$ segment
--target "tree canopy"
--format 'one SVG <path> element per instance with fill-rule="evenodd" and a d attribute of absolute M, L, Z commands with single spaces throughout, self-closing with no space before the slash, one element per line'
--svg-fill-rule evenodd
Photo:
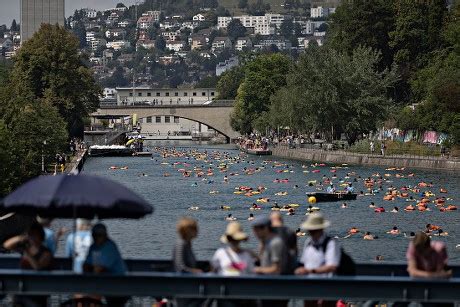
<path fill-rule="evenodd" d="M 31 38 L 24 43 L 15 58 L 15 64 L 11 75 L 12 83 L 11 83 L 13 95 L 21 99 L 17 101 L 27 103 L 31 100 L 45 99 L 55 106 L 67 124 L 71 135 L 82 135 L 82 118 L 87 116 L 91 112 L 95 111 L 99 104 L 100 89 L 94 80 L 92 71 L 83 64 L 83 59 L 79 52 L 79 40 L 62 26 L 43 24 L 38 32 Z"/>

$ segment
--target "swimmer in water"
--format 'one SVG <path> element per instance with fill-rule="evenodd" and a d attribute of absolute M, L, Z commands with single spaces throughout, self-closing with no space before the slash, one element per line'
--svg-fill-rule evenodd
<path fill-rule="evenodd" d="M 342 203 L 341 208 L 344 208 L 342 209 L 348 208 L 348 205 L 346 203 Z"/>
<path fill-rule="evenodd" d="M 230 221 L 235 221 L 236 219 L 232 214 L 228 214 L 228 215 L 225 219 L 225 220 Z"/>
<path fill-rule="evenodd" d="M 410 233 L 408 236 L 405 232 L 404 235 L 404 237 L 407 238 L 411 239 L 415 237 L 415 232 L 410 232 Z"/>
<path fill-rule="evenodd" d="M 387 231 L 387 234 L 391 234 L 394 235 L 400 234 L 400 233 L 399 229 L 395 226 L 389 231 Z"/>
<path fill-rule="evenodd" d="M 371 202 L 370 206 L 369 204 L 369 208 L 376 208 L 376 206 L 374 202 Z"/>
<path fill-rule="evenodd" d="M 399 208 L 398 207 L 394 207 L 391 211 L 393 213 L 398 213 L 399 212 Z"/>
<path fill-rule="evenodd" d="M 224 176 L 224 180 L 223 178 L 224 183 L 228 183 L 228 177 L 226 176 Z"/>
<path fill-rule="evenodd" d="M 248 219 L 246 220 L 250 221 L 254 220 L 254 215 L 251 213 L 250 212 Z"/>
<path fill-rule="evenodd" d="M 370 232 L 366 232 L 363 238 L 365 240 L 374 240 L 375 238 Z"/>

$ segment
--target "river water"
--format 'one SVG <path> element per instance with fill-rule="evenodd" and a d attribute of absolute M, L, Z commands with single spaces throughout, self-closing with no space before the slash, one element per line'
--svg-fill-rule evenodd
<path fill-rule="evenodd" d="M 332 176 L 331 165 L 314 167 L 305 161 L 306 168 L 302 168 L 301 162 L 265 157 L 250 156 L 237 163 L 228 163 L 228 173 L 239 173 L 239 176 L 229 176 L 229 184 L 223 182 L 224 173 L 220 173 L 217 168 L 221 161 L 215 160 L 206 161 L 182 158 L 172 158 L 164 159 L 159 155 L 155 155 L 153 160 L 149 157 L 122 157 L 90 158 L 85 165 L 84 172 L 109 178 L 122 183 L 142 196 L 155 206 L 154 214 L 140 220 L 109 220 L 105 221 L 109 228 L 110 235 L 118 244 L 124 257 L 135 258 L 170 258 L 176 236 L 175 225 L 177 219 L 183 216 L 190 216 L 198 220 L 200 228 L 199 236 L 194 242 L 193 247 L 199 259 L 209 259 L 217 248 L 221 246 L 219 238 L 223 233 L 227 224 L 225 218 L 230 212 L 242 223 L 244 230 L 250 233 L 250 240 L 245 244 L 249 248 L 256 249 L 257 243 L 247 220 L 250 213 L 257 215 L 271 213 L 270 206 L 276 201 L 280 205 L 295 203 L 301 204 L 295 215 L 283 217 L 286 225 L 296 230 L 306 217 L 307 202 L 305 193 L 316 188 L 307 186 L 307 182 L 313 180 L 321 181 L 323 175 Z M 460 264 L 460 250 L 456 250 L 455 246 L 460 243 L 460 211 L 441 212 L 430 203 L 431 212 L 406 212 L 402 210 L 408 203 L 402 198 L 392 202 L 383 201 L 383 192 L 377 195 L 360 197 L 355 201 L 350 201 L 348 209 L 341 209 L 341 203 L 320 203 L 316 205 L 331 222 L 330 235 L 344 237 L 352 226 L 358 227 L 362 232 L 369 231 L 380 237 L 373 241 L 364 241 L 361 234 L 347 239 L 339 239 L 345 250 L 358 262 L 372 262 L 376 255 L 382 255 L 385 262 L 403 262 L 409 240 L 402 235 L 391 235 L 385 233 L 395 225 L 403 232 L 423 230 L 427 223 L 438 225 L 450 236 L 437 238 L 447 243 L 451 263 Z M 350 172 L 355 172 L 358 182 L 354 184 L 357 191 L 364 190 L 364 186 L 357 176 L 364 178 L 377 173 L 391 175 L 384 184 L 385 189 L 391 186 L 415 185 L 421 181 L 433 182 L 434 186 L 429 189 L 438 194 L 441 186 L 449 192 L 442 195 L 452 198 L 448 203 L 459 204 L 460 196 L 460 174 L 448 172 L 414 170 L 390 171 L 377 167 L 346 166 L 336 169 L 337 178 L 335 182 Z M 183 177 L 179 169 L 184 168 L 191 170 L 195 167 L 201 167 L 205 170 L 210 166 L 214 168 L 214 175 L 206 180 L 195 177 Z M 250 186 L 255 188 L 263 184 L 267 189 L 262 194 L 250 197 L 233 194 L 236 186 Z M 195 146 L 194 149 L 211 151 L 228 152 L 235 157 L 239 155 L 239 151 L 226 148 L 207 146 Z M 269 197 L 271 202 L 262 205 L 263 210 L 250 212 L 249 207 L 259 197 Z M 369 207 L 370 201 L 386 207 L 387 213 L 376 213 Z M 244 168 L 260 168 L 259 172 L 249 175 L 244 174 Z M 290 183 L 276 183 L 272 181 L 277 178 L 288 178 Z M 127 165 L 127 170 L 110 170 L 111 166 L 123 167 Z M 401 208 L 399 213 L 389 213 L 394 206 Z M 288 191 L 288 196 L 275 196 L 280 191 Z M 306 237 L 299 237 L 299 247 L 303 246 Z M 231 207 L 230 211 L 219 210 L 222 205 Z M 187 210 L 191 206 L 200 206 L 198 211 Z M 395 178 L 396 173 L 404 174 L 405 178 Z M 172 165 L 176 162 L 185 162 L 189 165 Z M 406 177 L 409 172 L 415 172 L 415 177 Z M 290 172 L 277 173 L 276 170 L 286 170 Z M 169 177 L 162 176 L 165 172 L 170 173 Z M 276 161 L 283 165 L 274 167 Z M 210 195 L 209 191 L 220 191 Z M 139 176 L 143 173 L 149 176 Z"/>

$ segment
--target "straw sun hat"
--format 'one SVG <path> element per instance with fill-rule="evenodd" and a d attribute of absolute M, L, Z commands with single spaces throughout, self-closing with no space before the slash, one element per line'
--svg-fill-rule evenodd
<path fill-rule="evenodd" d="M 220 241 L 223 243 L 228 243 L 228 241 L 227 237 L 229 237 L 236 241 L 240 241 L 247 240 L 249 236 L 245 233 L 244 233 L 239 222 L 230 222 L 227 226 L 225 233 L 221 236 Z"/>
<path fill-rule="evenodd" d="M 317 230 L 324 229 L 330 226 L 330 222 L 329 221 L 324 219 L 323 215 L 320 213 L 313 213 L 308 216 L 307 220 L 303 223 L 301 225 L 302 230 Z"/>

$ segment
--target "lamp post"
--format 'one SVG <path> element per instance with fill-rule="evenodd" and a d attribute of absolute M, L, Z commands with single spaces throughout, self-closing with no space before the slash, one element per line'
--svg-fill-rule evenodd
<path fill-rule="evenodd" d="M 42 164 L 42 173 L 45 173 L 45 166 L 44 151 L 44 147 L 47 143 L 45 139 L 42 144 L 42 162 L 41 160 Z"/>

